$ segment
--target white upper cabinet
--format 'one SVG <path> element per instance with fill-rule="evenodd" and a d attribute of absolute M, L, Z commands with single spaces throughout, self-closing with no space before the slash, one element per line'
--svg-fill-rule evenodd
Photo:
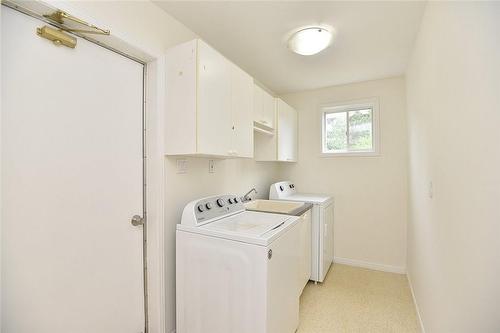
<path fill-rule="evenodd" d="M 275 98 L 266 91 L 256 84 L 254 84 L 254 121 L 259 125 L 266 129 L 271 130 L 275 128 Z"/>
<path fill-rule="evenodd" d="M 166 155 L 183 155 L 233 157 L 253 157 L 253 79 L 246 73 L 229 61 L 203 41 L 197 39 L 172 48 L 168 51 L 165 58 L 166 76 L 165 151 Z"/>
<path fill-rule="evenodd" d="M 297 115 L 297 111 L 291 107 L 279 98 L 275 98 L 275 109 L 274 109 L 276 129 L 274 132 L 261 131 L 260 128 L 256 128 L 255 137 L 255 159 L 258 161 L 272 161 L 293 162 L 297 162 L 297 142 L 298 136 Z"/>
<path fill-rule="evenodd" d="M 226 155 L 231 154 L 232 123 L 231 106 L 231 67 L 229 62 L 212 48 L 203 42 L 198 41 L 198 67 L 197 102 L 197 152 L 210 155 Z M 176 98 L 184 97 L 181 95 Z"/>
<path fill-rule="evenodd" d="M 235 65 L 231 63 L 231 104 L 232 126 L 231 154 L 235 156 L 252 158 L 254 153 L 253 118 L 253 78 Z"/>
<path fill-rule="evenodd" d="M 263 99 L 263 110 L 262 119 L 265 124 L 267 124 L 268 127 L 275 128 L 275 112 L 276 108 L 275 104 L 276 98 L 275 98 L 271 95 L 265 91 L 264 90 Z"/>
<path fill-rule="evenodd" d="M 280 99 L 277 99 L 277 118 L 278 122 L 277 131 L 277 161 L 296 162 L 297 160 L 297 141 L 298 137 L 297 132 L 297 111 Z"/>

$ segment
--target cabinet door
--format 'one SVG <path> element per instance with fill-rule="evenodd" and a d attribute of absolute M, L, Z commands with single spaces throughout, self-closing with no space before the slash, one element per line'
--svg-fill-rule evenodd
<path fill-rule="evenodd" d="M 291 137 L 290 160 L 293 161 L 297 161 L 298 157 L 298 114 L 296 110 L 290 107 L 291 115 L 292 126 Z"/>
<path fill-rule="evenodd" d="M 197 41 L 193 40 L 173 48 L 168 51 L 165 58 L 166 80 L 166 92 L 165 96 L 166 102 L 166 110 L 164 119 L 165 123 L 165 134 L 164 141 L 166 154 L 196 153 L 197 149 L 196 136 L 196 89 L 197 47 Z"/>
<path fill-rule="evenodd" d="M 232 130 L 231 107 L 231 84 L 230 63 L 221 55 L 201 40 L 198 40 L 198 93 L 197 116 L 197 153 L 224 156 L 230 155 L 231 147 Z"/>
<path fill-rule="evenodd" d="M 232 137 L 232 155 L 242 157 L 253 157 L 253 99 L 254 90 L 252 77 L 232 63 L 230 64 L 231 80 L 231 93 Z"/>
<path fill-rule="evenodd" d="M 280 99 L 277 100 L 278 134 L 278 161 L 287 161 L 291 162 L 296 161 L 297 155 L 297 116 L 296 111 Z"/>
<path fill-rule="evenodd" d="M 263 124 L 271 128 L 275 128 L 275 98 L 267 92 L 263 91 L 263 99 L 262 97 L 263 103 L 262 112 L 261 116 Z"/>
<path fill-rule="evenodd" d="M 255 84 L 254 85 L 253 90 L 254 88 L 253 109 L 253 120 L 257 122 L 261 122 L 263 113 L 263 100 L 264 90 L 259 86 Z"/>

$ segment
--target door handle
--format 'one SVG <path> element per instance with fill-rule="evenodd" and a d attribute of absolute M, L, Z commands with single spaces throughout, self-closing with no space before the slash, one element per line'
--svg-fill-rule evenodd
<path fill-rule="evenodd" d="M 144 225 L 144 221 L 143 217 L 142 217 L 138 215 L 134 215 L 131 219 L 131 224 L 134 226 L 140 226 Z"/>

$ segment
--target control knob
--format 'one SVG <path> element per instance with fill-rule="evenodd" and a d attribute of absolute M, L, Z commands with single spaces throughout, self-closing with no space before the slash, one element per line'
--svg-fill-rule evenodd
<path fill-rule="evenodd" d="M 205 207 L 206 207 L 209 211 L 212 207 L 211 203 L 206 203 Z"/>
<path fill-rule="evenodd" d="M 200 212 L 203 212 L 205 209 L 204 205 L 201 204 L 197 206 L 197 210 Z"/>
<path fill-rule="evenodd" d="M 224 200 L 220 198 L 216 200 L 216 202 L 219 207 L 223 207 L 225 204 Z"/>

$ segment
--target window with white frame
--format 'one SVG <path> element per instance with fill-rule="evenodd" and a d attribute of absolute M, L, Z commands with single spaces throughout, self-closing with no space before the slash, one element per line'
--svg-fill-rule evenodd
<path fill-rule="evenodd" d="M 376 100 L 354 102 L 331 105 L 326 105 L 321 108 L 322 124 L 322 154 L 326 156 L 343 155 L 378 155 L 378 104 Z"/>

